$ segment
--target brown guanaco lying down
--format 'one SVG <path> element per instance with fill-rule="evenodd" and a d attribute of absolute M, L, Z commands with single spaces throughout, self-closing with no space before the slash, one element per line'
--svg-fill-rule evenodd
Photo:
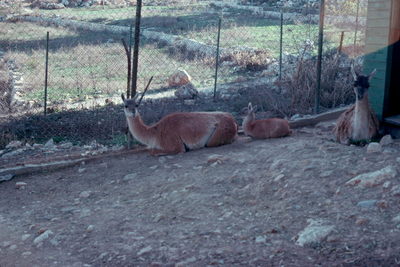
<path fill-rule="evenodd" d="M 243 121 L 242 125 L 245 135 L 258 139 L 274 138 L 283 137 L 289 135 L 291 132 L 288 121 L 284 119 L 276 118 L 257 120 L 255 118 L 255 111 L 257 106 L 253 107 L 251 103 L 248 103 L 247 113 Z"/>
<path fill-rule="evenodd" d="M 150 149 L 150 154 L 158 156 L 163 155 L 182 153 L 187 151 L 204 147 L 213 147 L 232 143 L 237 137 L 237 123 L 231 114 L 223 112 L 189 112 L 173 113 L 166 116 L 156 123 L 150 126 L 145 125 L 141 117 L 137 107 L 135 98 L 126 100 L 123 94 L 122 99 L 124 103 L 124 110 L 130 132 L 136 140 L 145 145 Z"/>
<path fill-rule="evenodd" d="M 354 79 L 354 91 L 356 95 L 356 100 L 355 104 L 343 113 L 337 120 L 334 132 L 337 142 L 344 144 L 349 144 L 353 142 L 357 143 L 362 142 L 368 142 L 378 134 L 379 126 L 379 122 L 369 105 L 368 94 L 369 82 L 377 70 L 372 71 L 368 76 L 360 75 L 355 72 L 353 64 L 350 69 Z"/>

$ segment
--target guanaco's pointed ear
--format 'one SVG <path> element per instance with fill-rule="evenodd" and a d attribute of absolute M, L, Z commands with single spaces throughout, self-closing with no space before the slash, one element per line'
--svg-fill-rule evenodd
<path fill-rule="evenodd" d="M 250 112 L 253 108 L 251 102 L 249 102 L 248 105 L 248 109 Z"/>
<path fill-rule="evenodd" d="M 369 80 L 375 75 L 377 70 L 376 71 L 376 67 L 368 76 L 368 80 Z"/>
<path fill-rule="evenodd" d="M 123 93 L 122 92 L 121 97 L 123 101 L 124 103 L 125 101 L 125 97 Z"/>
<path fill-rule="evenodd" d="M 357 82 L 358 76 L 356 72 L 354 67 L 354 63 L 352 63 L 351 66 L 351 73 L 355 82 L 356 80 Z"/>
<path fill-rule="evenodd" d="M 256 111 L 258 107 L 256 104 L 254 107 L 253 105 L 253 111 Z"/>

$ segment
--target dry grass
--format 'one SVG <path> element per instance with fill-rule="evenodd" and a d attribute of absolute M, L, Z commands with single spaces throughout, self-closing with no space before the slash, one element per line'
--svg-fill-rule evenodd
<path fill-rule="evenodd" d="M 318 62 L 314 59 L 302 59 L 296 63 L 294 68 L 291 72 L 284 75 L 280 85 L 286 91 L 291 103 L 287 107 L 277 106 L 281 111 L 290 116 L 297 113 L 304 114 L 312 113 L 315 103 L 315 94 L 317 86 L 316 63 Z M 349 69 L 349 61 L 347 57 L 339 54 L 333 53 L 324 56 L 321 79 L 321 85 L 320 104 L 322 109 L 330 109 L 344 104 L 348 104 L 354 101 L 354 94 L 352 88 L 352 80 Z"/>
<path fill-rule="evenodd" d="M 0 114 L 9 112 L 11 110 L 12 94 L 13 87 L 12 78 L 10 74 L 10 72 L 7 66 L 6 59 L 4 58 L 0 60 Z"/>

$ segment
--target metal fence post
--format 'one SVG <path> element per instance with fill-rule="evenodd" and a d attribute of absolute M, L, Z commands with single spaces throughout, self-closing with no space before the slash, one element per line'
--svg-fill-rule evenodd
<path fill-rule="evenodd" d="M 130 97 L 131 97 L 135 96 L 137 88 L 137 84 L 138 66 L 139 51 L 140 33 L 141 13 L 142 4 L 142 0 L 137 0 L 136 9 L 136 17 L 135 26 L 134 43 L 133 58 L 132 75 L 131 88 Z"/>
<path fill-rule="evenodd" d="M 279 80 L 283 79 L 282 78 L 282 63 L 283 45 L 283 12 L 281 9 L 280 24 L 280 48 L 279 65 Z"/>
<path fill-rule="evenodd" d="M 326 1 L 322 0 L 320 2 L 320 8 L 319 29 L 319 36 L 318 51 L 317 72 L 317 85 L 315 93 L 315 106 L 314 111 L 315 113 L 319 113 L 320 105 L 320 94 L 321 88 L 322 62 L 323 42 L 324 24 L 325 6 L 325 2 Z"/>
<path fill-rule="evenodd" d="M 356 18 L 355 25 L 354 42 L 353 50 L 354 50 L 353 52 L 355 53 L 356 46 L 357 40 L 358 26 L 359 18 L 359 14 L 360 0 L 358 0 L 357 3 Z"/>
<path fill-rule="evenodd" d="M 217 80 L 218 76 L 219 58 L 220 40 L 221 20 L 222 21 L 221 17 L 219 17 L 218 24 L 217 44 L 216 57 L 215 73 L 214 90 L 214 101 L 216 100 L 216 96 Z"/>
<path fill-rule="evenodd" d="M 127 93 L 127 98 L 128 98 L 132 97 L 130 95 L 131 81 L 132 75 L 131 71 L 132 65 L 132 36 L 133 24 L 132 22 L 130 26 L 129 37 L 129 43 L 127 59 L 128 61 L 128 65 L 127 86 L 127 90 L 126 95 Z"/>
<path fill-rule="evenodd" d="M 49 43 L 49 32 L 47 32 L 46 41 L 46 48 L 45 65 L 45 80 L 44 97 L 44 114 L 46 117 L 47 113 L 47 100 L 48 82 L 48 61 Z"/>

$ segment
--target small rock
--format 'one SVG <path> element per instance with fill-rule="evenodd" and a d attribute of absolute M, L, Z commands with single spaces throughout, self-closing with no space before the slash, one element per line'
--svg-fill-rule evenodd
<path fill-rule="evenodd" d="M 386 146 L 393 143 L 393 139 L 392 139 L 391 135 L 386 135 L 384 136 L 383 136 L 379 143 L 382 146 Z"/>
<path fill-rule="evenodd" d="M 358 218 L 355 223 L 357 224 L 355 225 L 364 225 L 369 221 L 367 219 L 363 218 Z"/>
<path fill-rule="evenodd" d="M 379 202 L 376 200 L 363 200 L 365 201 L 361 201 L 357 203 L 357 206 L 363 208 L 369 209 L 375 207 L 375 205 Z"/>
<path fill-rule="evenodd" d="M 13 244 L 15 245 L 11 245 L 9 248 L 10 250 L 14 250 L 17 249 L 17 245 Z"/>
<path fill-rule="evenodd" d="M 226 159 L 221 155 L 217 154 L 213 154 L 209 156 L 208 155 L 207 164 L 222 164 L 222 162 Z"/>
<path fill-rule="evenodd" d="M 267 238 L 265 237 L 267 236 L 257 236 L 255 240 L 255 243 L 265 243 Z"/>
<path fill-rule="evenodd" d="M 24 152 L 27 149 L 24 147 L 22 148 L 20 148 L 16 150 L 11 151 L 2 155 L 2 158 L 9 158 L 20 154 Z"/>
<path fill-rule="evenodd" d="M 183 69 L 178 69 L 174 74 L 169 77 L 168 81 L 168 85 L 171 87 L 181 86 L 186 84 L 190 82 L 192 79 L 190 75 Z"/>
<path fill-rule="evenodd" d="M 44 147 L 47 148 L 54 148 L 54 142 L 52 138 L 50 139 L 45 143 Z"/>
<path fill-rule="evenodd" d="M 24 252 L 23 251 L 22 256 L 24 256 L 24 257 L 32 255 L 32 252 L 28 251 Z"/>
<path fill-rule="evenodd" d="M 327 223 L 320 219 L 309 219 L 308 221 L 309 225 L 302 231 L 299 233 L 298 238 L 296 242 L 297 245 L 303 246 L 323 241 L 334 229 L 334 225 L 328 225 Z"/>
<path fill-rule="evenodd" d="M 387 189 L 391 186 L 391 182 L 389 181 L 388 181 L 384 182 L 385 183 L 381 186 L 385 189 Z"/>
<path fill-rule="evenodd" d="M 383 169 L 372 172 L 362 174 L 357 176 L 346 182 L 346 185 L 356 185 L 364 187 L 370 187 L 378 185 L 383 183 L 384 181 L 385 180 L 393 178 L 397 176 L 397 171 L 395 167 L 393 166 L 388 166 L 384 168 Z"/>
<path fill-rule="evenodd" d="M 174 93 L 177 98 L 184 100 L 191 100 L 197 97 L 199 93 L 198 92 L 198 91 L 192 83 L 188 83 L 184 85 L 183 85 L 176 89 L 176 90 Z M 194 102 L 193 103 L 194 105 Z"/>
<path fill-rule="evenodd" d="M 94 229 L 94 225 L 89 225 L 86 230 L 88 232 L 92 232 Z"/>
<path fill-rule="evenodd" d="M 152 249 L 152 247 L 151 246 L 147 246 L 147 247 L 141 249 L 137 254 L 137 256 L 141 256 L 151 251 Z"/>
<path fill-rule="evenodd" d="M 400 196 L 400 185 L 395 185 L 397 186 L 393 186 L 393 188 L 391 190 L 391 195 L 394 196 Z"/>
<path fill-rule="evenodd" d="M 74 145 L 70 142 L 65 142 L 67 143 L 63 143 L 58 146 L 63 149 L 68 149 L 72 147 Z"/>
<path fill-rule="evenodd" d="M 53 233 L 51 230 L 47 230 L 45 231 L 37 237 L 34 239 L 33 243 L 37 245 L 38 244 L 49 238 Z"/>
<path fill-rule="evenodd" d="M 320 174 L 321 179 L 322 178 L 325 178 L 330 176 L 334 173 L 333 172 L 332 170 L 328 170 L 323 172 Z"/>
<path fill-rule="evenodd" d="M 21 239 L 22 241 L 26 241 L 31 235 L 32 234 L 25 234 L 23 235 L 22 235 Z"/>
<path fill-rule="evenodd" d="M 279 174 L 278 176 L 274 178 L 274 182 L 278 182 L 282 180 L 285 176 L 284 174 Z"/>
<path fill-rule="evenodd" d="M 79 168 L 78 171 L 78 173 L 82 173 L 87 169 L 85 168 Z"/>
<path fill-rule="evenodd" d="M 391 220 L 395 223 L 400 223 L 400 214 L 398 215 Z"/>
<path fill-rule="evenodd" d="M 371 142 L 367 147 L 367 153 L 373 153 L 382 152 L 382 147 L 379 143 L 375 142 Z"/>
<path fill-rule="evenodd" d="M 11 180 L 14 176 L 13 174 L 8 174 L 6 175 L 0 176 L 0 182 L 7 181 Z"/>
<path fill-rule="evenodd" d="M 25 188 L 27 185 L 27 183 L 23 182 L 17 182 L 15 185 L 16 189 L 25 189 Z"/>
<path fill-rule="evenodd" d="M 154 170 L 158 168 L 158 165 L 154 165 L 154 166 L 149 167 L 149 169 Z"/>
<path fill-rule="evenodd" d="M 123 177 L 123 181 L 127 181 L 132 180 L 136 178 L 138 174 L 136 173 L 130 173 L 132 174 L 128 174 Z"/>
<path fill-rule="evenodd" d="M 80 198 L 88 198 L 91 194 L 91 192 L 89 191 L 82 191 L 79 195 Z"/>
<path fill-rule="evenodd" d="M 6 149 L 14 149 L 22 147 L 22 142 L 20 141 L 11 141 L 8 145 L 7 143 Z"/>
<path fill-rule="evenodd" d="M 190 257 L 192 258 L 189 258 L 175 264 L 175 267 L 184 267 L 188 266 L 193 265 L 194 261 L 195 263 L 197 259 L 194 257 Z"/>
<path fill-rule="evenodd" d="M 10 246 L 11 244 L 11 242 L 9 241 L 4 241 L 1 243 L 1 247 L 5 248 Z"/>

